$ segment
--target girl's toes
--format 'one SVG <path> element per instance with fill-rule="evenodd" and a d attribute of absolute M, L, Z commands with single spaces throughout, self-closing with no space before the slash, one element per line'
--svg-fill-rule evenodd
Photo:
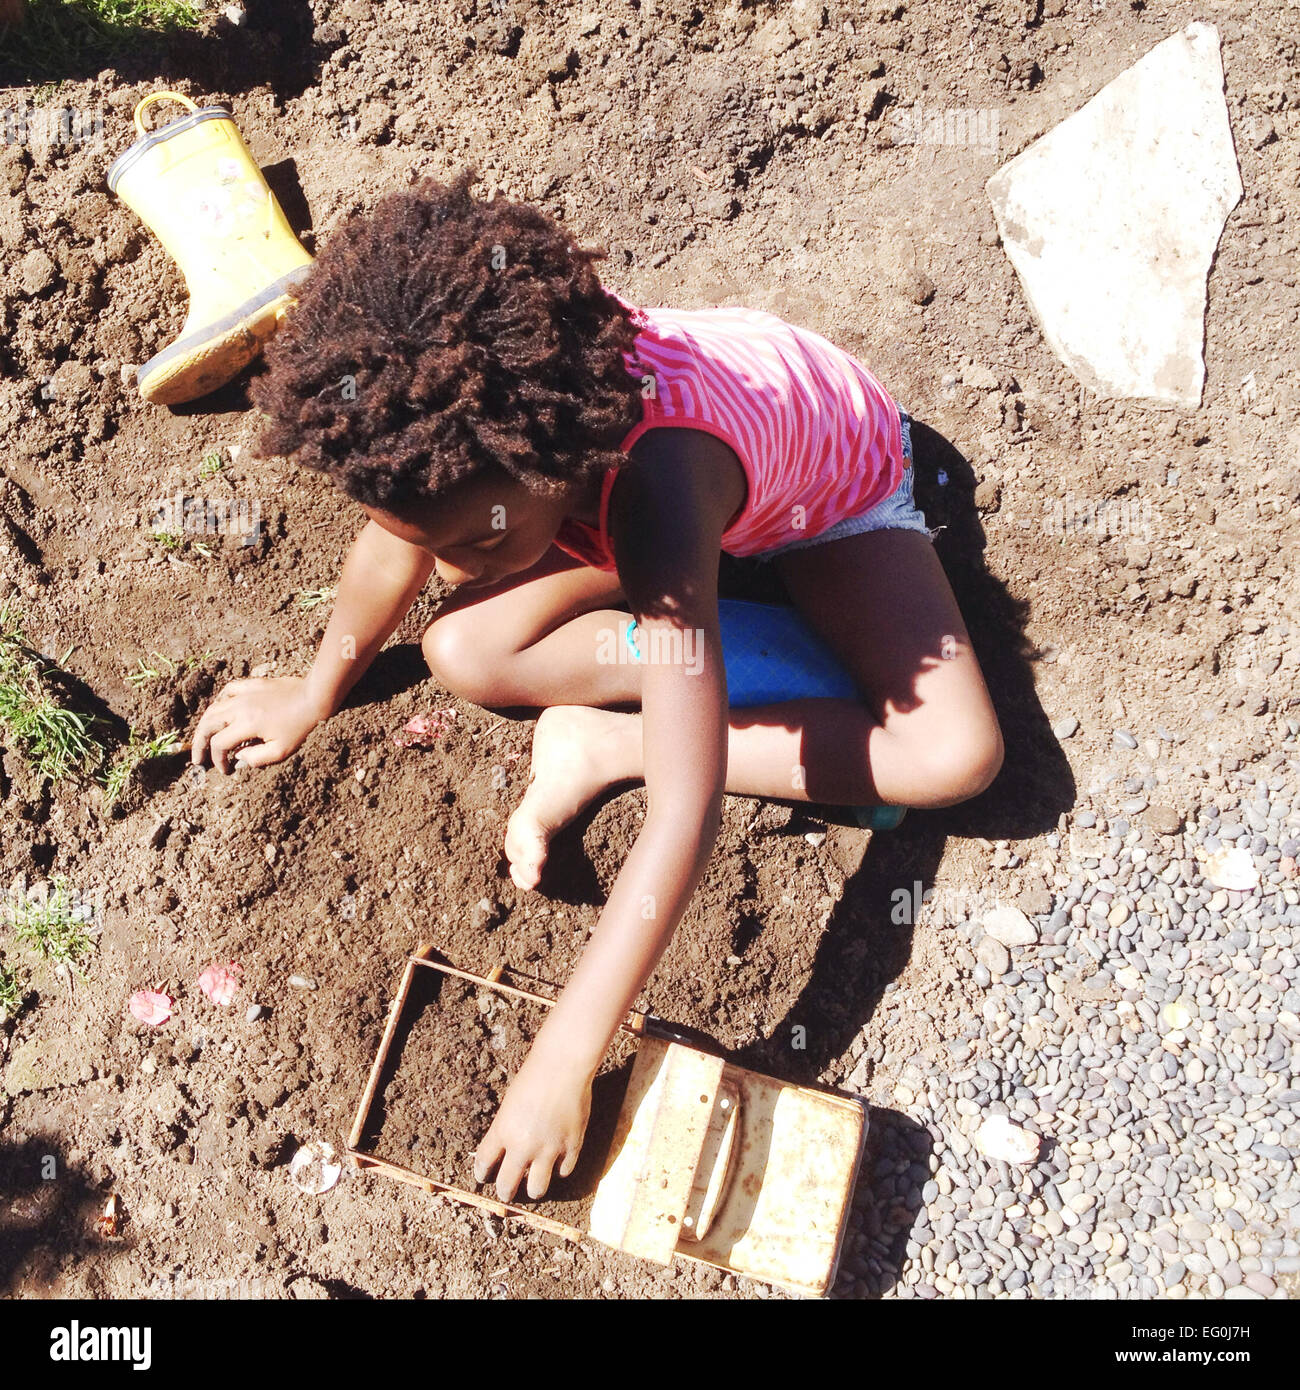
<path fill-rule="evenodd" d="M 521 888 L 528 890 L 535 888 L 540 879 L 547 852 L 546 838 L 533 827 L 520 826 L 517 818 L 512 820 L 505 838 L 505 852 L 509 862 L 512 880 Z"/>
<path fill-rule="evenodd" d="M 535 888 L 540 880 L 540 874 L 530 867 L 526 870 L 518 864 L 512 862 L 510 870 L 511 879 L 521 890 L 530 891 Z"/>
<path fill-rule="evenodd" d="M 510 859 L 510 876 L 520 889 L 533 890 L 540 881 L 542 861 L 540 854 Z"/>

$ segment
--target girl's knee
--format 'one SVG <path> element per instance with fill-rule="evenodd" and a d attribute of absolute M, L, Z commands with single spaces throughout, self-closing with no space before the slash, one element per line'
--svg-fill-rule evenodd
<path fill-rule="evenodd" d="M 449 615 L 433 622 L 425 632 L 421 644 L 423 654 L 431 674 L 451 693 L 478 704 L 495 704 L 500 674 L 500 662 L 494 662 L 483 642 L 481 632 L 476 636 L 458 615 Z"/>
<path fill-rule="evenodd" d="M 1001 732 L 997 722 L 993 721 L 991 725 L 974 738 L 972 750 L 967 762 L 968 787 L 965 799 L 975 796 L 987 789 L 998 776 L 1004 763 L 1005 751 Z"/>
<path fill-rule="evenodd" d="M 925 783 L 930 795 L 926 803 L 931 809 L 955 805 L 979 795 L 996 779 L 1004 760 L 1004 745 L 999 727 L 995 722 L 966 729 L 933 743 L 924 754 Z"/>

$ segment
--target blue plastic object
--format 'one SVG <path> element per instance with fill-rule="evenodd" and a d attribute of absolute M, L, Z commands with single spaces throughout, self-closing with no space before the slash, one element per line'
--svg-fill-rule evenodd
<path fill-rule="evenodd" d="M 811 629 L 797 609 L 740 600 L 721 600 L 718 606 L 730 706 L 737 709 L 803 698 L 860 698 L 856 685 L 831 651 Z"/>
<path fill-rule="evenodd" d="M 813 631 L 796 608 L 723 598 L 718 605 L 723 652 L 730 707 L 738 709 L 807 698 L 861 698 L 857 686 L 825 643 Z M 903 806 L 877 805 L 851 808 L 856 822 L 865 829 L 884 830 L 896 828 L 907 812 Z M 636 622 L 627 629 L 627 643 L 634 656 L 640 658 Z"/>
<path fill-rule="evenodd" d="M 896 829 L 905 817 L 907 809 L 902 806 L 885 804 L 852 808 L 856 822 L 860 827 L 876 831 L 884 831 Z"/>

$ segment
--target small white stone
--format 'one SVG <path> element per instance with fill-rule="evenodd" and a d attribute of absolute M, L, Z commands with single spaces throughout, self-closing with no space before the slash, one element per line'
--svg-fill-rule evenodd
<path fill-rule="evenodd" d="M 976 1148 L 987 1157 L 1021 1165 L 1031 1164 L 1037 1161 L 1041 1141 L 1039 1136 L 1012 1124 L 1005 1116 L 994 1115 L 986 1118 L 975 1137 Z"/>
<path fill-rule="evenodd" d="M 1185 1030 L 1192 1021 L 1192 1012 L 1180 998 L 1165 1005 L 1161 1016 L 1167 1028 L 1177 1031 Z"/>
<path fill-rule="evenodd" d="M 1260 879 L 1252 857 L 1246 850 L 1235 846 L 1222 848 L 1209 856 L 1205 862 L 1204 873 L 1207 880 L 1220 889 L 1248 892 L 1258 888 Z"/>
<path fill-rule="evenodd" d="M 999 906 L 984 915 L 982 922 L 985 932 L 1008 947 L 1024 946 L 1036 942 L 1038 938 L 1035 928 L 1025 914 L 1014 906 Z"/>
<path fill-rule="evenodd" d="M 322 1141 L 305 1145 L 296 1152 L 290 1164 L 290 1178 L 298 1189 L 310 1195 L 319 1195 L 331 1189 L 338 1181 L 342 1173 L 342 1165 L 336 1161 L 335 1149 L 327 1142 Z"/>

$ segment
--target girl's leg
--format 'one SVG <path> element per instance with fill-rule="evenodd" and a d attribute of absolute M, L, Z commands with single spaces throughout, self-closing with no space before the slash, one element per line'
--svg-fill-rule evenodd
<path fill-rule="evenodd" d="M 599 660 L 631 619 L 627 612 L 609 607 L 624 600 L 617 575 L 597 571 L 553 547 L 534 567 L 489 587 L 460 590 L 443 601 L 421 644 L 430 670 L 452 692 L 485 707 L 523 706 L 640 704 L 640 679 L 636 666 Z"/>
<path fill-rule="evenodd" d="M 914 807 L 943 807 L 969 799 L 991 784 L 1003 761 L 1003 743 L 998 721 L 955 598 L 929 538 L 915 531 L 882 529 L 788 554 L 778 561 L 792 599 L 846 667 L 864 693 L 867 706 L 853 722 L 838 714 L 809 724 L 804 733 L 812 799 L 855 805 L 856 775 L 842 771 L 842 762 L 856 763 L 870 778 L 878 795 L 867 799 Z"/>
<path fill-rule="evenodd" d="M 786 800 L 856 805 L 884 802 L 922 807 L 949 806 L 975 795 L 990 783 L 1003 761 L 1001 733 L 956 603 L 929 540 L 918 533 L 892 530 L 854 536 L 790 554 L 779 560 L 790 595 L 858 682 L 866 701 L 808 700 L 731 712 L 727 791 Z M 550 837 L 602 789 L 643 776 L 640 717 L 599 709 L 564 706 L 543 711 L 534 739 L 532 781 L 507 831 L 506 848 L 516 882 L 531 888 L 540 875 Z M 637 667 L 628 665 L 608 687 L 626 692 L 607 704 L 635 698 Z M 580 671 L 550 673 L 550 679 L 581 686 L 591 679 Z M 606 624 L 625 615 L 607 612 L 585 615 Z M 606 589 L 602 602 L 616 601 Z"/>

